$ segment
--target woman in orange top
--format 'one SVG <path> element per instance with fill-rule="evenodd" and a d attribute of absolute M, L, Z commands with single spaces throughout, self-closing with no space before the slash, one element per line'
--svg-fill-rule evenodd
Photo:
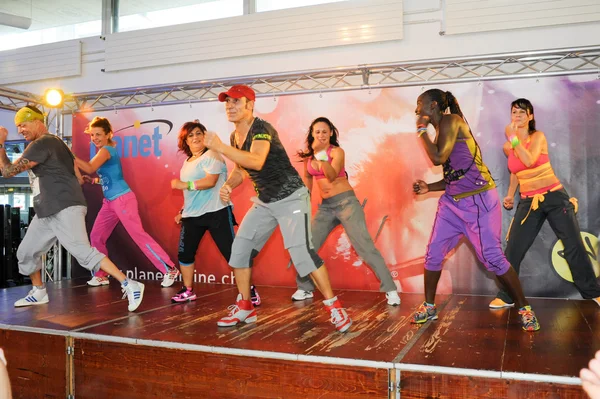
<path fill-rule="evenodd" d="M 576 217 L 577 203 L 575 199 L 571 199 L 554 173 L 549 158 L 547 141 L 543 132 L 536 129 L 533 106 L 527 99 L 517 99 L 511 105 L 511 123 L 504 129 L 508 140 L 504 145 L 504 151 L 508 158 L 508 167 L 511 173 L 509 189 L 503 203 L 504 207 L 509 210 L 513 208 L 516 189 L 520 185 L 520 198 L 508 236 L 508 244 L 504 254 L 518 273 L 522 260 L 534 241 L 546 219 L 557 236 L 564 244 L 564 255 L 571 271 L 575 285 L 583 298 L 593 300 L 600 305 L 600 288 L 581 237 L 579 225 Z M 500 291 L 497 296 L 490 304 L 490 308 L 514 307 L 514 300 L 504 291 Z"/>

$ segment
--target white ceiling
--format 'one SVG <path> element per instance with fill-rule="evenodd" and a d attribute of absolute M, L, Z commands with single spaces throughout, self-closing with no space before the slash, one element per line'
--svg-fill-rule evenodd
<path fill-rule="evenodd" d="M 32 24 L 29 31 L 92 21 L 101 19 L 102 5 L 102 0 L 0 0 L 0 12 L 32 18 Z M 203 3 L 220 0 L 120 0 L 119 11 L 121 16 L 136 14 Z M 11 33 L 21 33 L 25 30 L 0 25 L 0 35 Z"/>

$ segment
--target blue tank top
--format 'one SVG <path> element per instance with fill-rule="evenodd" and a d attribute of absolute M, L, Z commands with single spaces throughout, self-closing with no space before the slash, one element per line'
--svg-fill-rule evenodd
<path fill-rule="evenodd" d="M 131 191 L 130 188 L 124 179 L 119 155 L 117 149 L 111 146 L 104 146 L 103 148 L 107 150 L 111 157 L 96 171 L 100 178 L 100 183 L 101 183 L 104 196 L 107 200 L 113 200 Z"/>
<path fill-rule="evenodd" d="M 495 183 L 487 166 L 483 163 L 480 149 L 472 136 L 467 139 L 457 139 L 453 149 L 448 159 L 443 165 L 443 170 L 444 180 L 446 184 L 446 193 L 452 196 L 456 199 L 460 199 L 495 188 Z"/>

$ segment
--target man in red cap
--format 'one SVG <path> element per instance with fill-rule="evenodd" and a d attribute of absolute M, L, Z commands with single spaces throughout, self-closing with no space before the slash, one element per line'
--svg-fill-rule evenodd
<path fill-rule="evenodd" d="M 226 182 L 220 190 L 222 201 L 229 201 L 232 190 L 241 184 L 247 174 L 252 181 L 258 196 L 253 198 L 254 205 L 245 216 L 234 239 L 229 264 L 233 269 L 239 294 L 230 314 L 217 322 L 218 326 L 233 326 L 241 322 L 249 323 L 257 321 L 256 311 L 250 300 L 250 281 L 253 258 L 258 254 L 274 230 L 279 225 L 287 249 L 300 276 L 310 275 L 325 298 L 323 302 L 337 330 L 344 332 L 353 324 L 346 311 L 333 293 L 326 268 L 323 261 L 317 254 L 312 244 L 310 225 L 311 209 L 309 193 L 297 171 L 292 165 L 275 129 L 268 122 L 253 116 L 255 93 L 249 86 L 237 85 L 218 95 L 219 101 L 224 102 L 228 120 L 236 126 L 230 137 L 231 147 L 224 144 L 215 133 L 206 132 L 204 140 L 207 147 L 222 154 L 234 162 L 235 166 Z"/>

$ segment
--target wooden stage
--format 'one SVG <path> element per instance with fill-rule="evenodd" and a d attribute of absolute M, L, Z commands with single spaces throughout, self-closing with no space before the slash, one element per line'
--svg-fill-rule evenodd
<path fill-rule="evenodd" d="M 375 292 L 341 291 L 339 296 L 355 321 L 349 333 L 335 333 L 319 298 L 295 304 L 291 300 L 292 288 L 258 287 L 264 303 L 259 307 L 258 323 L 230 328 L 218 328 L 216 323 L 237 295 L 233 286 L 197 284 L 195 288 L 199 297 L 195 303 L 172 305 L 169 300 L 179 287 L 161 289 L 158 281 L 147 282 L 144 301 L 136 313 L 129 313 L 115 280 L 109 286 L 88 288 L 81 279 L 48 284 L 50 304 L 26 308 L 13 308 L 13 302 L 28 292 L 29 286 L 0 290 L 0 347 L 5 349 L 14 398 L 117 398 L 130 399 L 155 398 L 574 398 L 585 398 L 577 377 L 580 370 L 600 347 L 600 309 L 593 301 L 531 299 L 543 328 L 537 333 L 523 333 L 515 310 L 488 310 L 489 296 L 438 296 L 439 320 L 420 326 L 410 324 L 410 317 L 422 300 L 421 294 L 401 294 L 401 307 L 387 306 L 383 295 Z"/>

